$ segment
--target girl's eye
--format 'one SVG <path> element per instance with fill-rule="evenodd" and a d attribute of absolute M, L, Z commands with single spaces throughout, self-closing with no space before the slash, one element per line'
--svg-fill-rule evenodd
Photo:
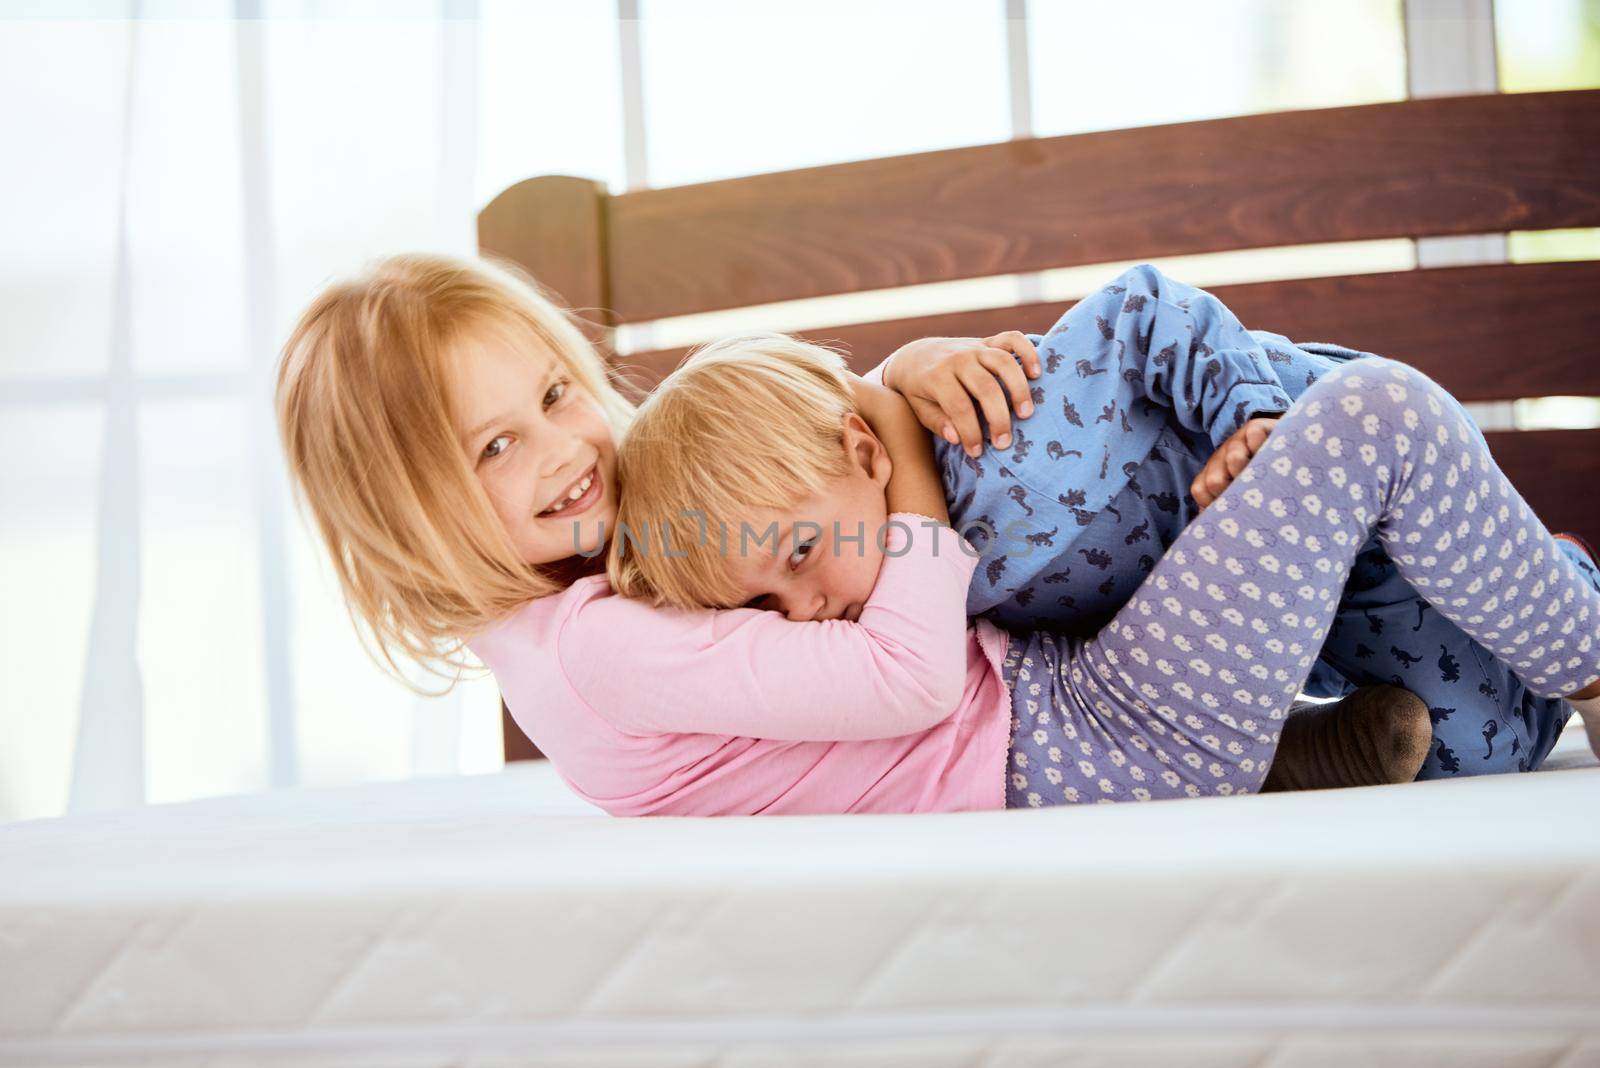
<path fill-rule="evenodd" d="M 504 453 L 504 449 L 502 449 L 491 452 L 491 448 L 495 443 L 506 439 L 508 435 L 499 435 L 489 442 L 480 458 L 486 460 L 491 460 Z"/>
<path fill-rule="evenodd" d="M 569 384 L 569 380 L 565 379 L 561 379 L 554 383 L 547 392 L 544 399 L 544 406 L 547 408 L 558 402 L 565 395 L 566 389 Z"/>
<path fill-rule="evenodd" d="M 815 536 L 807 541 L 798 544 L 789 559 L 791 569 L 796 569 L 804 562 L 811 549 L 815 547 L 821 536 Z M 798 555 L 799 559 L 795 560 Z"/>

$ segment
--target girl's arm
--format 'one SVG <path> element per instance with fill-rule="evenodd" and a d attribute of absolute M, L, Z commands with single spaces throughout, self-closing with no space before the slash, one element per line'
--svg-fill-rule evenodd
<path fill-rule="evenodd" d="M 852 378 L 858 407 L 891 456 L 891 475 L 885 491 L 890 522 L 883 532 L 884 556 L 875 586 L 856 621 L 793 622 L 781 613 L 753 609 L 699 610 L 656 608 L 641 600 L 605 596 L 582 605 L 560 639 L 558 652 L 571 685 L 600 716 L 627 733 L 702 733 L 800 741 L 849 741 L 896 737 L 928 729 L 954 712 L 965 688 L 968 646 L 966 594 L 978 557 L 952 528 L 931 442 L 904 399 L 887 387 Z"/>
<path fill-rule="evenodd" d="M 886 551 L 877 581 L 857 621 L 792 622 L 783 613 L 745 608 L 722 610 L 658 608 L 641 599 L 605 595 L 576 605 L 557 638 L 557 654 L 571 688 L 600 716 L 621 731 L 634 734 L 693 733 L 798 741 L 851 741 L 896 737 L 926 730 L 955 711 L 965 689 L 969 635 L 964 603 L 978 557 L 947 522 L 896 511 L 886 532 Z"/>

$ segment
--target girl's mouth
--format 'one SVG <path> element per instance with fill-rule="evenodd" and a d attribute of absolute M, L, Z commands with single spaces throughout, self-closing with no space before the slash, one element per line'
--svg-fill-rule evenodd
<path fill-rule="evenodd" d="M 548 508 L 537 515 L 538 518 L 561 518 L 573 516 L 583 513 L 595 504 L 601 496 L 605 488 L 596 464 L 582 477 L 570 486 L 565 494 Z"/>

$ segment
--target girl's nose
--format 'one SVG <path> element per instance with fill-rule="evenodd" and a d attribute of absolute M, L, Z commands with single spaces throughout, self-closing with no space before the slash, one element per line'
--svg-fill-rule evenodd
<path fill-rule="evenodd" d="M 540 475 L 547 481 L 552 480 L 567 472 L 577 473 L 576 468 L 583 450 L 583 445 L 577 438 L 572 437 L 563 442 L 553 445 L 545 457 L 544 468 Z"/>

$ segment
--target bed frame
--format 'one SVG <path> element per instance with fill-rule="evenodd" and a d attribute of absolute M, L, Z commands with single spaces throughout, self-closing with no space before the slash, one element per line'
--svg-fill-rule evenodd
<path fill-rule="evenodd" d="M 609 344 L 615 325 L 803 298 L 1090 264 L 1121 265 L 1172 256 L 1302 244 L 1600 226 L 1600 90 L 1507 95 L 1491 94 L 1260 115 L 976 146 L 614 195 L 599 181 L 557 176 L 528 179 L 504 191 L 478 216 L 480 250 L 519 263 L 589 319 L 591 336 L 636 390 L 647 390 L 674 368 L 687 350 L 666 349 L 615 356 Z M 1374 351 L 1414 364 L 1469 403 L 1555 395 L 1600 396 L 1600 262 L 1466 266 L 1209 287 L 1249 327 Z M 1501 465 L 1551 529 L 1575 531 L 1600 545 L 1600 429 L 1491 432 L 1486 436 Z M 914 336 L 987 336 L 1010 328 L 1042 333 L 1064 309 L 1052 302 L 800 331 L 806 337 L 844 342 L 860 372 Z M 501 704 L 507 761 L 540 756 Z"/>

